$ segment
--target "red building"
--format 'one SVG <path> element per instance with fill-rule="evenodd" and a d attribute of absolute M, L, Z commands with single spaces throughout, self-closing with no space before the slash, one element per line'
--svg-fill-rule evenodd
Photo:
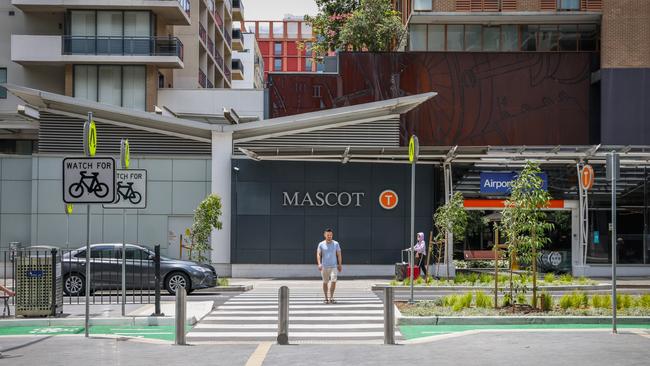
<path fill-rule="evenodd" d="M 293 72 L 316 71 L 318 66 L 313 62 L 310 50 L 311 42 L 313 38 L 311 26 L 307 23 L 303 21 L 303 17 L 286 16 L 283 20 L 269 20 L 249 21 L 245 22 L 246 31 L 255 34 L 264 59 L 264 71 L 265 81 L 269 72 Z"/>

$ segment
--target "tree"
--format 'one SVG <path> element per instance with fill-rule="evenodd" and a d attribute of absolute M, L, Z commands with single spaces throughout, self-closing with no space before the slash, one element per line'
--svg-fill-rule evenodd
<path fill-rule="evenodd" d="M 433 242 L 437 243 L 438 249 L 436 276 L 441 262 L 441 255 L 444 247 L 449 237 L 449 233 L 453 235 L 454 239 L 462 240 L 466 230 L 468 220 L 468 216 L 463 204 L 464 200 L 461 192 L 455 192 L 452 196 L 450 200 L 442 206 L 437 209 L 434 215 L 434 226 L 436 227 L 437 233 L 433 241 L 429 243 L 429 255 L 427 258 L 427 267 L 429 266 L 431 254 L 433 253 Z M 447 269 L 447 277 L 449 277 L 449 261 L 445 258 Z M 444 250 L 445 256 L 447 256 L 447 251 Z"/>
<path fill-rule="evenodd" d="M 506 201 L 501 224 L 508 241 L 508 250 L 511 256 L 516 255 L 522 262 L 532 264 L 533 296 L 532 307 L 537 308 L 537 253 L 550 239 L 546 236 L 547 232 L 553 228 L 553 224 L 546 221 L 547 217 L 542 209 L 549 205 L 550 197 L 549 193 L 544 189 L 539 164 L 528 161 L 523 169 L 512 183 L 510 198 Z M 512 268 L 511 270 L 511 288 L 512 292 Z"/>
<path fill-rule="evenodd" d="M 340 42 L 355 51 L 367 51 L 372 52 L 391 51 L 396 40 L 400 40 L 403 36 L 405 32 L 405 28 L 401 21 L 400 13 L 392 8 L 392 4 L 390 0 L 363 0 L 360 7 L 348 18 L 341 31 Z"/>
<path fill-rule="evenodd" d="M 220 219 L 222 212 L 221 198 L 217 195 L 211 194 L 199 204 L 194 214 L 194 220 L 191 231 L 191 235 L 193 244 L 193 251 L 198 252 L 197 259 L 200 262 L 204 262 L 208 259 L 204 255 L 205 252 L 211 250 L 209 240 L 213 229 L 222 230 L 222 223 Z"/>
<path fill-rule="evenodd" d="M 306 16 L 305 19 L 312 27 L 316 40 L 313 44 L 311 49 L 316 59 L 320 59 L 329 52 L 342 50 L 367 51 L 375 52 L 382 51 L 390 51 L 396 40 L 400 40 L 406 31 L 401 22 L 400 13 L 393 10 L 391 0 L 316 0 L 320 12 L 314 17 Z"/>

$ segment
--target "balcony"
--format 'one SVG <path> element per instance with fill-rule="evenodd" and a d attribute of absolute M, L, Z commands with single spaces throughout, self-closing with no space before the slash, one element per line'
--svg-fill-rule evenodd
<path fill-rule="evenodd" d="M 233 59 L 232 62 L 232 80 L 244 80 L 244 66 L 242 62 L 238 59 Z"/>
<path fill-rule="evenodd" d="M 232 38 L 230 34 L 227 30 L 224 30 L 224 37 L 227 45 L 229 49 L 232 49 Z"/>
<path fill-rule="evenodd" d="M 62 13 L 72 9 L 98 9 L 107 10 L 111 9 L 126 10 L 150 10 L 166 23 L 170 25 L 191 25 L 190 12 L 190 0 L 97 0 L 91 1 L 69 0 L 12 0 L 10 3 L 24 12 L 44 12 L 51 13 L 55 12 Z"/>
<path fill-rule="evenodd" d="M 226 81 L 230 83 L 230 82 L 232 79 L 232 74 L 230 68 L 226 65 L 224 65 L 224 73 Z"/>
<path fill-rule="evenodd" d="M 215 10 L 214 15 L 218 28 L 223 30 L 223 20 L 220 15 L 218 11 L 216 11 Z"/>
<path fill-rule="evenodd" d="M 199 68 L 198 75 L 198 79 L 199 85 L 203 88 L 207 88 L 207 78 L 205 73 L 200 69 Z"/>
<path fill-rule="evenodd" d="M 202 24 L 199 24 L 199 36 L 200 38 L 203 42 L 205 45 L 207 42 L 207 32 L 205 28 Z"/>
<path fill-rule="evenodd" d="M 215 56 L 216 62 L 219 68 L 223 71 L 224 67 L 224 60 L 223 58 L 218 51 L 217 51 L 214 56 Z"/>
<path fill-rule="evenodd" d="M 234 21 L 243 21 L 244 17 L 244 8 L 243 4 L 241 0 L 232 0 L 232 16 Z"/>
<path fill-rule="evenodd" d="M 207 47 L 209 52 L 213 57 L 214 55 L 214 50 L 215 46 L 213 40 L 209 37 L 208 36 L 207 43 Z"/>
<path fill-rule="evenodd" d="M 178 38 L 172 37 L 110 37 L 92 36 L 88 37 L 72 36 L 53 36 L 11 35 L 11 55 L 13 61 L 23 65 L 38 64 L 44 65 L 49 64 L 74 64 L 78 63 L 91 64 L 137 64 L 154 65 L 165 68 L 183 68 L 183 44 Z"/>
<path fill-rule="evenodd" d="M 209 80 L 207 80 L 207 87 L 208 89 L 212 89 L 214 88 L 214 84 Z"/>
<path fill-rule="evenodd" d="M 233 29 L 232 32 L 232 49 L 236 51 L 243 51 L 244 49 L 244 41 L 242 33 L 240 29 Z"/>

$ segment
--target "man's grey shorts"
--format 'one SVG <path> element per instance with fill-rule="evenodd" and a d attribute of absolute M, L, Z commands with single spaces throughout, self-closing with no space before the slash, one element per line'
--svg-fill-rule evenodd
<path fill-rule="evenodd" d="M 336 282 L 337 280 L 338 271 L 337 268 L 325 268 L 325 267 L 321 270 L 321 274 L 323 282 Z"/>

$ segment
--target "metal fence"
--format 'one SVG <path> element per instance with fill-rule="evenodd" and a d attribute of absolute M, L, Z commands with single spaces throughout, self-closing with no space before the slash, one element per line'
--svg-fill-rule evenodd
<path fill-rule="evenodd" d="M 16 296 L 8 298 L 9 304 L 16 305 L 16 299 L 27 299 L 34 302 L 44 296 L 42 287 L 27 286 L 21 285 L 20 279 L 42 276 L 47 265 L 55 263 L 51 270 L 55 277 L 46 285 L 52 289 L 52 293 L 63 290 L 63 304 L 81 304 L 85 302 L 86 276 L 86 248 L 74 250 L 50 248 L 31 249 L 0 250 L 0 284 L 10 290 L 16 292 Z M 120 245 L 103 247 L 95 245 L 91 250 L 90 265 L 91 269 L 90 284 L 91 295 L 89 304 L 120 304 L 122 300 L 122 250 Z M 145 304 L 154 303 L 155 298 L 156 279 L 160 279 L 160 266 L 156 266 L 156 262 L 160 263 L 160 257 L 155 256 L 152 252 L 131 246 L 127 246 L 125 275 L 126 289 L 126 304 Z M 60 256 L 60 265 L 56 264 L 52 258 Z M 24 263 L 30 263 L 30 267 L 25 267 Z M 22 258 L 30 258 L 27 262 Z"/>

